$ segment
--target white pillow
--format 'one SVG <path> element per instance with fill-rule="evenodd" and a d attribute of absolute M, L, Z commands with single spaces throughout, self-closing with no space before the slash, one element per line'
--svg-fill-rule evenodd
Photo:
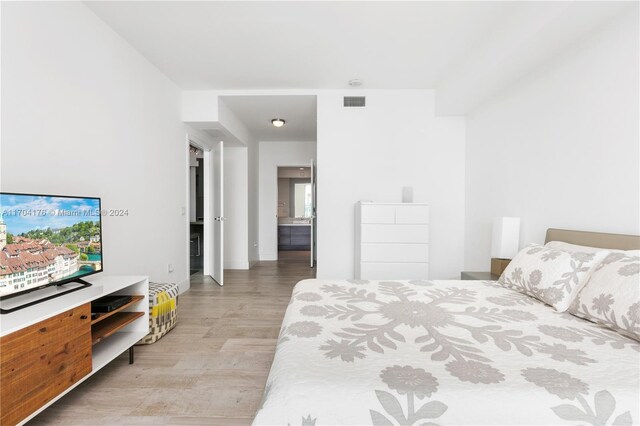
<path fill-rule="evenodd" d="M 594 253 L 578 252 L 571 253 L 538 245 L 530 245 L 519 252 L 509 264 L 499 279 L 500 284 L 536 298 L 552 306 L 559 312 L 563 312 L 567 310 L 592 273 L 595 268 L 609 253 L 608 251 L 599 251 Z"/>
<path fill-rule="evenodd" d="M 577 245 L 564 242 L 560 241 L 551 241 L 547 243 L 546 242 L 545 247 L 559 250 L 564 251 L 571 253 L 576 252 L 595 253 L 606 249 L 598 248 L 594 247 Z"/>
<path fill-rule="evenodd" d="M 612 250 L 608 256 L 598 265 L 591 276 L 570 307 L 569 312 L 582 318 L 601 324 L 629 337 L 640 340 L 640 250 L 623 251 Z M 581 251 L 582 247 L 560 242 L 551 242 L 546 245 L 569 252 L 578 247 Z"/>

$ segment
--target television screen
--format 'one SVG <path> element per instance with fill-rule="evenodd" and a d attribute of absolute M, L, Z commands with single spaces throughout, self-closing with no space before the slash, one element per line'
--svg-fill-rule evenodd
<path fill-rule="evenodd" d="M 100 198 L 20 194 L 1 192 L 0 197 L 0 298 L 12 296 L 51 285 L 61 284 L 102 271 L 101 208 Z"/>

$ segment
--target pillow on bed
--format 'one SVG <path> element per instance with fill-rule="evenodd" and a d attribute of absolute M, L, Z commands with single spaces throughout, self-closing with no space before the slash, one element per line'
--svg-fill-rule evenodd
<path fill-rule="evenodd" d="M 577 245 L 564 242 L 560 241 L 551 241 L 547 243 L 546 242 L 545 247 L 555 249 L 572 253 L 576 252 L 595 253 L 606 249 L 587 246 Z"/>
<path fill-rule="evenodd" d="M 609 253 L 609 251 L 599 251 L 595 253 L 575 252 L 571 253 L 538 245 L 530 245 L 519 252 L 509 264 L 499 279 L 499 283 L 505 286 L 536 298 L 552 306 L 559 312 L 563 312 L 567 310 L 590 276 L 592 272 Z"/>
<path fill-rule="evenodd" d="M 622 251 L 612 250 L 608 256 L 596 267 L 593 273 L 570 307 L 569 312 L 577 316 L 605 326 L 634 339 L 640 340 L 640 250 Z M 569 252 L 582 247 L 560 242 L 550 242 L 545 246 L 555 248 Z"/>

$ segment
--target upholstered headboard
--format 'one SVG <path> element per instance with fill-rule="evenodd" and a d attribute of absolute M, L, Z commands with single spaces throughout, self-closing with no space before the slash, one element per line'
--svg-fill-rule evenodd
<path fill-rule="evenodd" d="M 546 233 L 545 243 L 551 241 L 560 241 L 572 244 L 608 249 L 629 250 L 635 250 L 640 249 L 640 236 L 592 232 L 558 229 L 549 228 Z"/>

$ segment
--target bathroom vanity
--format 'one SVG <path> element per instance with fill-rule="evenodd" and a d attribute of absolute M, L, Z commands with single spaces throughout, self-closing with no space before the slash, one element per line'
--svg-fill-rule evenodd
<path fill-rule="evenodd" d="M 291 220 L 281 220 L 278 226 L 278 250 L 282 251 L 289 250 L 310 250 L 311 236 L 311 226 L 308 220 L 299 220 L 293 219 Z"/>

